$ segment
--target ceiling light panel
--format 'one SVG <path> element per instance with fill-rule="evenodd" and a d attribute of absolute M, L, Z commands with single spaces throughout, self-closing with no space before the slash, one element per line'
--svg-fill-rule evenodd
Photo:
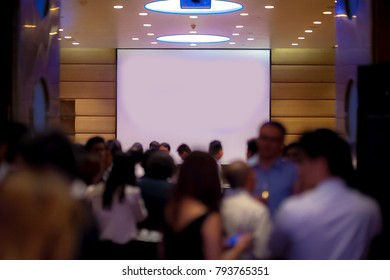
<path fill-rule="evenodd" d="M 233 2 L 216 0 L 212 1 L 210 9 L 182 9 L 180 6 L 180 0 L 166 0 L 164 1 L 158 1 L 147 3 L 144 7 L 148 10 L 156 12 L 175 14 L 219 14 L 235 12 L 240 10 L 244 7 L 241 4 Z"/>
<path fill-rule="evenodd" d="M 193 34 L 180 34 L 178 35 L 173 35 L 161 36 L 156 38 L 157 41 L 172 43 L 217 43 L 229 41 L 231 39 L 228 37 L 216 35 Z"/>

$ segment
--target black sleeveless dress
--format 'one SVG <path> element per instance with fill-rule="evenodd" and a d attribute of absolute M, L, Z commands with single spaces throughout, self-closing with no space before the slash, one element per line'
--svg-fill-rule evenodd
<path fill-rule="evenodd" d="M 202 227 L 204 222 L 211 213 L 212 212 L 206 212 L 206 213 L 196 218 L 180 231 L 173 231 L 166 223 L 164 226 L 164 259 L 171 260 L 200 260 L 204 259 L 203 244 L 203 240 L 201 232 Z"/>

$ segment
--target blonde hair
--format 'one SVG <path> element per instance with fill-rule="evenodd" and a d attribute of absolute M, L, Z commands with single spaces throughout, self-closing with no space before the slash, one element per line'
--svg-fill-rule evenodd
<path fill-rule="evenodd" d="M 70 194 L 70 187 L 66 180 L 58 174 L 51 172 L 18 171 L 9 175 L 0 187 L 0 259 L 14 259 L 18 260 L 27 259 L 70 259 L 74 258 L 78 247 L 77 236 L 79 225 L 77 222 L 78 213 L 79 209 L 75 201 Z"/>

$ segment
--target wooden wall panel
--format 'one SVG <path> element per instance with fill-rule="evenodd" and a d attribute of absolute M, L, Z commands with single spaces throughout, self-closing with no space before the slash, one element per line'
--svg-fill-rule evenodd
<path fill-rule="evenodd" d="M 302 133 L 307 130 L 311 130 L 319 128 L 324 128 L 335 129 L 336 125 L 335 112 L 336 114 L 335 101 L 335 51 L 330 49 L 272 49 L 271 82 L 271 119 L 279 121 L 285 125 L 287 129 L 286 144 L 298 140 Z"/>
<path fill-rule="evenodd" d="M 335 100 L 273 100 L 271 103 L 271 116 L 274 117 L 335 117 Z"/>
<path fill-rule="evenodd" d="M 82 133 L 105 133 L 105 134 L 109 133 L 113 134 L 115 133 L 116 125 L 116 118 L 114 117 L 82 117 L 78 116 L 75 120 L 75 131 L 77 134 Z"/>
<path fill-rule="evenodd" d="M 98 65 L 76 64 L 64 64 L 60 66 L 60 78 L 62 82 L 64 81 L 101 82 L 112 82 L 116 81 L 116 65 Z"/>
<path fill-rule="evenodd" d="M 293 142 L 294 142 L 298 141 L 301 136 L 301 134 L 287 134 L 285 138 L 285 144 L 287 145 Z"/>
<path fill-rule="evenodd" d="M 318 128 L 325 128 L 334 129 L 336 124 L 335 123 L 335 118 L 331 117 L 319 118 L 321 117 L 301 118 L 290 118 L 292 117 L 285 118 L 281 118 L 275 117 L 271 120 L 282 122 L 285 126 L 288 134 L 301 134 L 306 131 Z"/>
<path fill-rule="evenodd" d="M 74 138 L 76 143 L 83 144 L 85 144 L 89 138 L 96 136 L 98 136 L 102 137 L 106 140 L 108 140 L 115 139 L 116 135 L 114 134 L 104 133 L 100 133 L 96 134 L 96 133 L 87 134 L 83 134 L 77 133 Z"/>
<path fill-rule="evenodd" d="M 78 99 L 89 98 L 106 99 L 104 98 L 115 99 L 116 97 L 116 82 L 64 82 L 66 81 L 60 83 L 60 99 Z"/>
<path fill-rule="evenodd" d="M 77 99 L 75 108 L 76 116 L 115 116 L 116 108 L 116 101 L 113 99 Z"/>
<path fill-rule="evenodd" d="M 60 103 L 60 113 L 61 117 L 74 117 L 75 115 L 75 100 L 61 100 Z"/>
<path fill-rule="evenodd" d="M 335 81 L 335 66 L 314 65 L 272 65 L 271 71 L 272 82 L 287 83 L 292 83 L 296 82 L 303 83 L 329 83 Z"/>
<path fill-rule="evenodd" d="M 115 138 L 116 132 L 116 53 L 115 49 L 61 49 L 60 97 L 63 102 L 74 102 L 73 132 L 71 129 L 70 119 L 64 120 L 64 126 L 72 139 L 77 142 L 84 144 L 90 137 L 99 135 L 106 139 L 111 139 Z"/>
<path fill-rule="evenodd" d="M 305 100 L 309 99 L 316 100 L 320 99 L 323 100 L 334 100 L 336 91 L 334 83 L 272 83 L 271 88 L 271 98 L 274 100 Z"/>
<path fill-rule="evenodd" d="M 61 63 L 64 64 L 116 64 L 116 53 L 115 49 L 97 48 L 62 48 L 61 51 Z"/>
<path fill-rule="evenodd" d="M 293 48 L 278 48 L 276 49 L 272 49 L 271 55 L 272 57 L 272 64 L 275 65 L 329 65 L 333 66 L 335 63 L 335 51 L 331 49 L 313 49 L 301 48 L 297 49 Z"/>

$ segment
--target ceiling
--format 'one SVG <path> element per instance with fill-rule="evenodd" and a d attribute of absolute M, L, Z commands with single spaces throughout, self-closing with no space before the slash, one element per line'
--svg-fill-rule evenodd
<path fill-rule="evenodd" d="M 61 2 L 61 14 L 60 25 L 63 30 L 61 34 L 61 48 L 69 48 L 184 48 L 275 48 L 332 48 L 335 44 L 335 26 L 334 15 L 324 15 L 323 11 L 334 11 L 334 0 L 248 0 L 234 1 L 243 4 L 244 8 L 239 11 L 227 14 L 199 15 L 197 19 L 192 19 L 187 15 L 180 15 L 152 12 L 145 9 L 144 5 L 153 0 L 66 0 Z M 193 23 L 198 34 L 213 34 L 231 37 L 229 42 L 206 44 L 198 44 L 194 47 L 187 44 L 167 43 L 159 42 L 155 44 L 157 36 L 176 34 L 188 34 Z M 123 9 L 114 9 L 113 5 L 123 5 Z M 265 5 L 273 5 L 274 9 L 265 9 Z M 147 12 L 148 16 L 139 16 L 140 12 Z M 313 33 L 305 33 L 305 29 L 312 29 Z M 323 22 L 318 25 L 313 24 L 314 20 Z M 152 25 L 149 27 L 144 27 L 145 22 Z M 65 39 L 66 34 L 73 37 L 70 39 Z M 305 36 L 305 40 L 297 40 L 301 36 Z M 248 13 L 248 16 L 241 16 L 240 13 Z M 239 33 L 239 36 L 232 36 L 232 33 Z M 236 28 L 237 25 L 243 25 L 243 28 Z M 298 42 L 298 46 L 291 45 Z M 155 35 L 146 35 L 151 32 Z M 140 38 L 135 41 L 131 38 Z M 72 44 L 77 41 L 79 45 Z M 248 38 L 254 38 L 250 42 Z M 234 41 L 234 45 L 228 43 Z"/>

